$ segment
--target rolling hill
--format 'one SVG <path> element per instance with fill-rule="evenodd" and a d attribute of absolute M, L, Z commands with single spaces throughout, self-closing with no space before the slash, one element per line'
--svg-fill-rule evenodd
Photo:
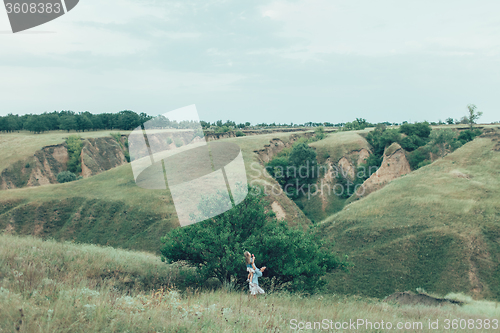
<path fill-rule="evenodd" d="M 348 205 L 340 212 L 329 217 L 320 223 L 320 235 L 328 243 L 334 243 L 334 251 L 349 254 L 349 259 L 355 264 L 349 275 L 337 274 L 330 276 L 329 290 L 337 293 L 358 294 L 379 297 L 384 297 L 396 291 L 414 290 L 420 288 L 441 294 L 452 292 L 465 292 L 477 298 L 500 298 L 500 170 L 498 166 L 500 162 L 499 128 L 487 127 L 482 137 L 476 139 L 443 158 L 429 165 L 393 181 L 380 190 Z"/>

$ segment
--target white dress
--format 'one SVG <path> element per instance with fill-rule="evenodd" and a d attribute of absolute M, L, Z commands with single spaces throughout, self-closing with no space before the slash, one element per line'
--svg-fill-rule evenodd
<path fill-rule="evenodd" d="M 258 278 L 261 277 L 262 277 L 262 273 L 258 267 L 255 271 L 253 281 L 249 283 L 249 287 L 251 295 L 264 294 L 265 294 L 265 292 L 258 284 Z M 256 283 L 253 282 L 255 281 Z"/>

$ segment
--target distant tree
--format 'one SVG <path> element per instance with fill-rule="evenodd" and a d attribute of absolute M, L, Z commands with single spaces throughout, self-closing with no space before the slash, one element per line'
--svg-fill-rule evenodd
<path fill-rule="evenodd" d="M 141 112 L 139 115 L 141 125 L 142 124 L 143 124 L 148 121 L 152 119 L 153 117 L 146 114 L 147 113 Z"/>
<path fill-rule="evenodd" d="M 467 116 L 463 116 L 460 120 L 456 120 L 455 123 L 458 124 L 469 124 L 469 118 Z"/>
<path fill-rule="evenodd" d="M 78 131 L 83 131 L 92 129 L 93 124 L 87 115 L 78 115 L 77 118 Z"/>
<path fill-rule="evenodd" d="M 76 116 L 62 116 L 60 120 L 60 126 L 59 124 L 60 129 L 65 130 L 68 132 L 69 132 L 72 130 L 77 130 L 78 128 L 78 124 L 76 120 Z"/>
<path fill-rule="evenodd" d="M 423 122 L 421 123 L 409 124 L 405 124 L 401 125 L 400 130 L 400 132 L 405 134 L 409 136 L 415 135 L 421 138 L 425 138 L 429 137 L 430 134 L 432 129 L 431 128 L 427 122 Z"/>
<path fill-rule="evenodd" d="M 91 119 L 92 125 L 92 129 L 94 130 L 105 129 L 104 125 L 100 117 L 96 116 L 93 116 Z"/>
<path fill-rule="evenodd" d="M 8 114 L 8 115 L 4 117 L 0 117 L 0 131 L 11 132 L 15 131 L 19 131 L 22 127 L 22 121 L 18 115 Z"/>
<path fill-rule="evenodd" d="M 468 104 L 470 105 L 467 105 L 468 112 L 468 116 L 467 118 L 470 129 L 471 131 L 473 128 L 473 126 L 478 119 L 482 116 L 483 112 L 477 112 L 476 109 L 477 108 L 476 105 L 472 104 Z"/>
<path fill-rule="evenodd" d="M 38 134 L 48 130 L 48 127 L 46 123 L 44 118 L 35 115 L 31 115 L 28 119 L 25 125 L 25 128 L 30 131 Z"/>
<path fill-rule="evenodd" d="M 118 114 L 118 125 L 120 129 L 127 130 L 131 130 L 141 125 L 141 118 L 135 112 L 128 110 L 123 110 L 125 111 L 120 111 Z"/>
<path fill-rule="evenodd" d="M 37 117 L 41 118 L 46 125 L 47 126 L 47 130 L 58 130 L 59 128 L 59 122 L 60 122 L 58 113 L 55 111 L 56 112 L 49 113 L 45 113 Z"/>
<path fill-rule="evenodd" d="M 362 130 L 372 125 L 365 119 L 363 118 L 355 118 L 357 119 L 352 122 L 349 122 L 344 125 L 345 129 L 350 130 Z"/>
<path fill-rule="evenodd" d="M 446 123 L 450 125 L 453 125 L 454 123 L 454 119 L 450 117 L 446 119 Z"/>

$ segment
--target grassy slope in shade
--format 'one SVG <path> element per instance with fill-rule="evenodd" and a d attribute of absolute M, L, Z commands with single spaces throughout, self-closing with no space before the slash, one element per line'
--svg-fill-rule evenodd
<path fill-rule="evenodd" d="M 148 190 L 137 187 L 134 181 L 130 165 L 124 165 L 89 178 L 69 183 L 0 191 L 0 230 L 13 230 L 20 235 L 37 235 L 45 238 L 52 237 L 58 240 L 66 240 L 157 252 L 161 245 L 160 238 L 173 228 L 180 226 L 169 190 Z M 249 181 L 255 178 L 266 180 L 262 173 L 262 166 L 258 163 L 253 150 L 260 149 L 272 139 L 276 137 L 286 141 L 291 133 L 275 133 L 271 134 L 234 138 L 223 140 L 239 144 L 242 150 Z M 1 135 L 3 143 L 0 147 L 0 154 L 13 155 L 12 149 L 24 141 L 23 137 L 15 133 Z M 296 212 L 297 218 L 290 219 L 289 223 L 302 225 L 310 223 L 301 211 L 286 197 L 282 196 L 277 198 L 286 211 Z M 61 143 L 65 134 L 61 132 L 27 136 L 42 142 Z M 33 144 L 25 150 L 34 154 L 38 145 Z M 260 175 L 250 167 L 259 169 Z M 99 132 L 101 136 L 109 133 Z M 10 141 L 12 145 L 6 143 Z"/>
<path fill-rule="evenodd" d="M 321 230 L 325 240 L 335 241 L 335 248 L 338 252 L 350 254 L 350 259 L 355 265 L 349 275 L 332 275 L 329 287 L 335 292 L 383 297 L 397 291 L 414 290 L 418 287 L 441 294 L 461 291 L 478 298 L 500 298 L 500 177 L 500 153 L 492 150 L 495 144 L 490 138 L 478 138 L 444 158 L 392 182 L 381 190 L 347 206 L 340 212 L 322 221 Z"/>
<path fill-rule="evenodd" d="M 176 214 L 168 190 L 146 190 L 136 186 L 129 165 L 125 165 L 86 179 L 69 183 L 2 191 L 2 199 L 0 203 L 0 229 L 13 228 L 18 235 L 32 234 L 42 237 L 52 237 L 56 239 L 115 246 L 116 247 L 154 251 L 159 249 L 161 237 L 172 228 L 178 226 Z"/>
<path fill-rule="evenodd" d="M 310 297 L 270 292 L 256 300 L 249 299 L 246 290 L 229 292 L 223 289 L 216 291 L 187 291 L 180 293 L 174 289 L 158 290 L 160 284 L 176 283 L 182 285 L 189 274 L 178 267 L 162 263 L 159 258 L 150 254 L 89 245 L 43 241 L 37 238 L 0 235 L 0 331 L 11 332 L 244 332 L 262 332 L 290 331 L 294 326 L 289 325 L 294 318 L 299 322 L 320 322 L 324 319 L 340 322 L 362 319 L 372 322 L 391 322 L 394 328 L 399 323 L 421 322 L 422 330 L 415 328 L 416 332 L 449 332 L 443 326 L 445 319 L 485 320 L 500 317 L 500 309 L 492 302 L 473 302 L 461 307 L 456 306 L 428 307 L 417 305 L 403 307 L 382 302 L 375 299 L 326 295 L 315 295 Z M 439 320 L 440 330 L 428 330 L 428 320 Z M 358 332 L 374 332 L 368 327 L 360 326 Z M 459 294 L 455 298 L 465 298 Z"/>

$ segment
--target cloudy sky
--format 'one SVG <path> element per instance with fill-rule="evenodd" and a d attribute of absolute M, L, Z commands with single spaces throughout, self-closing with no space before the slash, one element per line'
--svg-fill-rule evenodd
<path fill-rule="evenodd" d="M 372 122 L 387 121 L 434 121 L 464 116 L 468 103 L 475 103 L 484 114 L 482 122 L 500 121 L 500 1 L 410 1 L 258 0 L 246 1 L 206 0 L 202 1 L 128 0 L 81 0 L 77 7 L 58 19 L 23 33 L 12 34 L 5 9 L 0 7 L 0 115 L 11 113 L 39 113 L 56 110 L 115 112 L 126 109 L 156 115 L 195 103 L 202 119 L 213 121 L 218 119 L 257 122 L 345 122 L 361 116 Z"/>

